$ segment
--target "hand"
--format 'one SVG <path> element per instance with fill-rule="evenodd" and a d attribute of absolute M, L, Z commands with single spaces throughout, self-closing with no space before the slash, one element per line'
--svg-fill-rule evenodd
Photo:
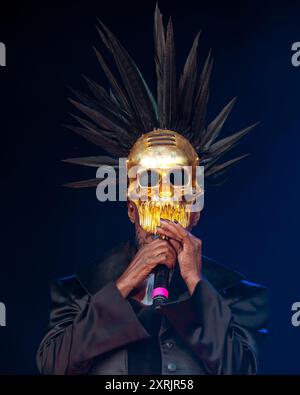
<path fill-rule="evenodd" d="M 158 234 L 167 236 L 170 242 L 176 250 L 181 275 L 189 290 L 190 294 L 192 294 L 197 284 L 201 279 L 202 253 L 202 241 L 194 236 L 187 230 L 183 228 L 180 224 L 166 220 L 161 219 L 160 226 L 156 228 Z"/>
<path fill-rule="evenodd" d="M 156 239 L 148 243 L 143 245 L 138 251 L 134 258 L 120 278 L 116 281 L 116 285 L 120 291 L 123 297 L 127 297 L 131 291 L 141 285 L 148 276 L 158 264 L 165 264 L 170 269 L 175 266 L 177 258 L 175 249 L 168 241 L 161 239 Z"/>

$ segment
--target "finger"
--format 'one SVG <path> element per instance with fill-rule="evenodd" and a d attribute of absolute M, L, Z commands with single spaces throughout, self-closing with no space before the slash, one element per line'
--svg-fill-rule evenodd
<path fill-rule="evenodd" d="M 174 269 L 175 265 L 176 265 L 176 261 L 174 260 L 165 259 L 165 260 L 160 261 L 159 265 L 160 264 L 165 264 L 163 265 L 167 266 L 168 269 Z"/>
<path fill-rule="evenodd" d="M 160 242 L 155 244 L 156 245 L 149 245 L 148 249 L 151 254 L 154 251 L 156 251 L 162 248 L 167 248 L 165 249 L 172 248 L 170 244 L 167 240 L 160 239 Z"/>
<path fill-rule="evenodd" d="M 177 233 L 176 234 L 180 235 L 180 237 L 184 238 L 190 235 L 190 232 L 177 222 L 179 221 L 174 220 L 174 222 L 169 221 L 168 224 L 175 230 L 173 231 Z"/>
<path fill-rule="evenodd" d="M 151 251 L 164 245 L 168 242 L 167 241 L 162 239 L 163 238 L 159 238 L 155 239 L 155 240 L 151 242 L 146 245 L 145 246 L 146 252 L 147 250 Z"/>
<path fill-rule="evenodd" d="M 147 246 L 151 245 L 151 249 L 152 247 L 153 246 L 160 245 L 161 243 L 165 241 L 166 240 L 164 240 L 160 238 L 155 238 L 157 239 L 153 239 L 149 244 L 148 242 Z"/>
<path fill-rule="evenodd" d="M 155 266 L 159 265 L 157 264 L 162 264 L 166 266 L 170 269 L 172 269 L 174 268 L 176 264 L 176 260 L 174 258 L 166 256 L 164 258 L 162 253 L 162 259 L 161 257 L 157 263 L 155 263 Z"/>
<path fill-rule="evenodd" d="M 156 229 L 157 233 L 161 235 L 166 236 L 170 238 L 174 239 L 180 242 L 181 240 L 181 238 L 179 237 L 171 231 L 165 227 L 161 226 L 157 226 Z"/>
<path fill-rule="evenodd" d="M 154 253 L 154 252 L 156 253 L 160 251 L 161 249 L 165 249 L 165 251 L 169 251 L 175 255 L 176 257 L 177 252 L 173 245 L 169 242 L 169 238 L 168 240 L 165 240 L 161 239 L 161 242 L 156 244 L 155 246 L 151 245 L 148 249 L 150 253 L 150 255 Z"/>
<path fill-rule="evenodd" d="M 182 244 L 178 241 L 174 239 L 170 238 L 169 241 L 169 242 L 172 246 L 176 252 L 176 256 L 177 255 L 182 251 Z"/>
<path fill-rule="evenodd" d="M 183 240 L 190 241 L 193 243 L 196 242 L 196 243 L 199 242 L 199 239 L 195 237 L 192 233 L 183 227 L 175 220 L 174 221 L 174 225 L 175 227 L 182 236 L 183 238 Z M 201 239 L 200 242 L 201 244 Z"/>
<path fill-rule="evenodd" d="M 181 241 L 185 241 L 188 237 L 189 236 L 189 232 L 180 225 L 173 222 L 162 219 L 161 220 L 160 224 L 162 228 L 162 229 L 167 230 L 173 234 L 175 239 L 180 239 Z"/>
<path fill-rule="evenodd" d="M 165 261 L 166 261 L 167 257 L 168 256 L 164 253 L 162 253 L 156 256 L 151 257 L 148 261 L 148 265 L 152 268 L 153 268 L 159 264 Z"/>
<path fill-rule="evenodd" d="M 172 246 L 168 243 L 169 244 L 163 245 L 161 246 L 152 251 L 151 255 L 157 256 L 158 255 L 163 253 L 174 258 L 176 258 L 176 252 Z"/>
<path fill-rule="evenodd" d="M 169 239 L 165 238 L 160 237 L 155 240 L 156 242 L 157 243 L 152 242 L 154 243 L 149 243 L 148 245 L 151 250 L 154 248 L 156 248 L 158 246 L 165 245 L 169 245 L 168 240 Z M 163 236 L 165 235 L 160 235 L 159 233 L 159 236 Z"/>
<path fill-rule="evenodd" d="M 178 254 L 181 250 L 182 249 L 182 245 L 181 245 L 180 241 L 170 238 L 168 238 L 168 243 L 173 252 L 176 259 Z"/>
<path fill-rule="evenodd" d="M 175 265 L 177 261 L 177 255 L 175 251 L 171 245 L 169 245 L 168 249 L 160 254 L 158 255 L 165 255 L 165 257 L 162 261 L 161 259 L 161 263 L 166 264 L 168 267 L 173 268 Z"/>

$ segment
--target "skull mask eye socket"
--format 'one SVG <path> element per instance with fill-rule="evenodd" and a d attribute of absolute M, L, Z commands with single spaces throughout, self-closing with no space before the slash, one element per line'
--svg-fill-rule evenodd
<path fill-rule="evenodd" d="M 175 187 L 183 187 L 187 185 L 188 185 L 190 177 L 189 176 L 189 172 L 184 168 L 176 168 L 169 171 L 169 179 L 170 185 L 174 186 Z"/>
<path fill-rule="evenodd" d="M 152 169 L 147 169 L 149 170 L 144 170 L 140 172 L 139 177 L 139 185 L 144 188 L 146 187 L 149 188 L 158 186 L 160 182 L 160 175 L 157 171 Z"/>

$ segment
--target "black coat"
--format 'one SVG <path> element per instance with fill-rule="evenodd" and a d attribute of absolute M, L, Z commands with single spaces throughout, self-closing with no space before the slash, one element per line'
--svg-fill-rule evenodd
<path fill-rule="evenodd" d="M 261 344 L 266 333 L 268 295 L 267 288 L 245 281 L 242 275 L 203 257 L 202 278 L 191 298 L 177 269 L 172 277 L 169 301 L 162 309 L 163 319 L 159 334 L 161 354 L 162 374 L 256 374 L 258 370 L 258 361 Z M 126 243 L 105 256 L 102 260 L 86 268 L 74 276 L 59 280 L 52 284 L 51 293 L 52 302 L 48 332 L 40 344 L 37 355 L 37 361 L 40 372 L 44 374 L 115 374 L 124 375 L 128 374 L 128 363 L 127 346 L 149 336 L 127 300 L 123 298 L 114 282 L 126 268 L 135 253 L 135 247 L 130 243 Z"/>

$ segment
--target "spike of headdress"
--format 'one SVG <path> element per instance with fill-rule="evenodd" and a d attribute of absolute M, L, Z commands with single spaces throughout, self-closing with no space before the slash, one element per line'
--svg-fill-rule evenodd
<path fill-rule="evenodd" d="M 119 157 L 127 157 L 135 141 L 143 134 L 158 128 L 176 131 L 188 139 L 201 159 L 201 163 L 205 168 L 205 177 L 214 177 L 224 172 L 228 167 L 245 157 L 245 155 L 220 163 L 223 156 L 243 137 L 257 124 L 252 125 L 240 131 L 222 139 L 218 139 L 223 126 L 233 107 L 235 99 L 231 100 L 222 110 L 213 121 L 206 126 L 206 116 L 209 93 L 209 83 L 213 60 L 210 52 L 200 73 L 198 69 L 197 60 L 198 44 L 200 32 L 195 38 L 178 81 L 176 75 L 175 51 L 172 19 L 169 20 L 166 31 L 163 25 L 162 14 L 156 5 L 154 21 L 154 46 L 157 83 L 157 98 L 155 99 L 136 64 L 111 31 L 100 21 L 97 29 L 104 44 L 113 56 L 119 75 L 116 77 L 96 48 L 95 52 L 98 60 L 111 86 L 109 91 L 90 79 L 84 77 L 92 96 L 72 90 L 77 100 L 70 99 L 71 103 L 86 117 L 73 116 L 81 126 L 67 126 L 72 130 L 89 141 L 103 149 L 112 156 L 98 156 L 66 159 L 65 162 L 86 166 L 98 167 L 102 165 L 109 165 L 117 167 Z M 73 188 L 94 187 L 99 183 L 100 179 L 92 179 L 83 181 L 73 182 L 65 185 Z"/>

